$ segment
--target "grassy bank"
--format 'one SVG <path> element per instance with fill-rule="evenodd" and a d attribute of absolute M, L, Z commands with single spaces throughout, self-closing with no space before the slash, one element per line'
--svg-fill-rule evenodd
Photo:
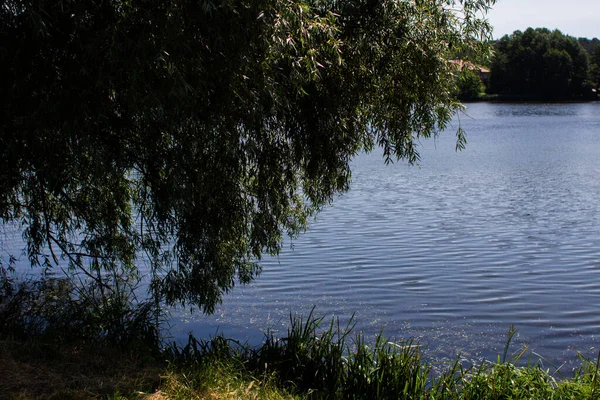
<path fill-rule="evenodd" d="M 411 399 L 599 399 L 600 395 L 597 382 L 597 363 L 585 363 L 575 377 L 559 381 L 536 365 L 517 367 L 513 362 L 493 363 L 467 368 L 455 364 L 439 375 L 432 377 L 427 366 L 411 348 L 387 347 L 360 347 L 348 357 L 328 358 L 339 350 L 331 345 L 321 345 L 315 335 L 310 341 L 289 346 L 287 340 L 280 345 L 249 351 L 221 338 L 208 342 L 190 342 L 175 359 L 168 350 L 161 359 L 146 358 L 120 349 L 96 348 L 90 346 L 7 340 L 0 341 L 0 399 L 286 399 L 323 398 L 352 399 L 394 398 Z"/>
<path fill-rule="evenodd" d="M 108 399 L 146 399 L 151 400 L 174 399 L 273 399 L 294 398 L 270 383 L 265 377 L 255 378 L 235 367 L 230 360 L 204 359 L 194 366 L 176 366 L 163 359 L 150 359 L 116 348 L 98 348 L 77 344 L 61 344 L 30 341 L 0 340 L 0 399 L 46 399 L 51 400 Z"/>
<path fill-rule="evenodd" d="M 84 294 L 80 291 L 73 295 L 60 281 L 1 293 L 0 303 L 0 398 L 5 399 L 262 399 L 304 398 L 359 399 L 387 398 L 418 399 L 600 399 L 599 360 L 581 360 L 581 367 L 567 378 L 559 379 L 553 371 L 543 369 L 537 364 L 517 366 L 525 350 L 519 349 L 511 355 L 510 342 L 515 330 L 509 330 L 505 352 L 494 362 L 486 362 L 474 366 L 462 365 L 459 361 L 441 368 L 424 361 L 418 344 L 411 342 L 389 342 L 382 335 L 373 343 L 366 343 L 362 335 L 352 332 L 353 324 L 340 326 L 339 321 L 327 323 L 313 315 L 291 318 L 286 337 L 266 336 L 262 346 L 254 348 L 219 336 L 207 342 L 190 337 L 186 345 L 162 345 L 148 332 L 155 332 L 153 314 L 143 306 Z M 77 337 L 76 332 L 85 324 L 91 325 Z"/>

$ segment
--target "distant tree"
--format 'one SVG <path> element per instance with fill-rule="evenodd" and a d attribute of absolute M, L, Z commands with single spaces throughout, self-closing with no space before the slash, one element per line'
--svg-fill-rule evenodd
<path fill-rule="evenodd" d="M 541 79 L 543 83 L 538 91 L 546 97 L 557 97 L 564 98 L 570 95 L 569 90 L 570 80 L 573 75 L 573 62 L 568 52 L 564 50 L 559 50 L 555 48 L 550 48 L 543 54 L 543 64 L 544 68 L 542 72 Z"/>
<path fill-rule="evenodd" d="M 495 0 L 448 1 L 328 0 L 140 0 L 5 0 L 0 7 L 0 221 L 22 227 L 31 263 L 51 267 L 58 264 L 102 282 L 106 270 L 117 276 L 140 273 L 139 264 L 148 265 L 150 288 L 159 301 L 197 305 L 209 312 L 235 282 L 249 282 L 258 274 L 261 255 L 278 253 L 284 234 L 296 235 L 306 227 L 306 220 L 350 185 L 350 160 L 360 152 L 380 145 L 386 157 L 417 161 L 416 140 L 440 132 L 458 108 L 449 51 L 475 55 L 485 50 L 490 28 L 481 16 Z M 459 131 L 458 147 L 465 142 Z"/>
<path fill-rule="evenodd" d="M 465 101 L 473 100 L 481 96 L 485 91 L 485 87 L 481 79 L 479 72 L 475 70 L 467 68 L 463 68 L 457 75 L 458 98 Z"/>
<path fill-rule="evenodd" d="M 584 95 L 584 83 L 588 78 L 589 61 L 585 50 L 575 38 L 563 35 L 559 30 L 552 31 L 542 28 L 535 29 L 529 28 L 524 32 L 516 31 L 511 36 L 506 35 L 495 44 L 495 52 L 492 62 L 491 85 L 490 89 L 491 93 L 526 95 L 544 98 L 565 98 L 576 97 Z"/>
<path fill-rule="evenodd" d="M 586 89 L 585 90 L 591 91 L 591 89 L 595 89 L 600 87 L 600 40 L 597 38 L 590 39 L 584 38 L 579 38 L 578 41 L 586 51 L 589 57 L 588 76 L 586 80 L 583 85 Z"/>
<path fill-rule="evenodd" d="M 596 88 L 600 88 L 600 44 L 598 44 L 592 52 L 590 59 L 590 70 L 589 77 L 592 85 Z"/>
<path fill-rule="evenodd" d="M 600 65 L 600 44 L 598 44 L 595 48 L 591 55 L 591 62 L 596 65 Z"/>
<path fill-rule="evenodd" d="M 578 38 L 578 41 L 590 56 L 591 55 L 593 54 L 597 46 L 600 45 L 600 39 L 596 38 L 591 39 L 585 38 Z"/>

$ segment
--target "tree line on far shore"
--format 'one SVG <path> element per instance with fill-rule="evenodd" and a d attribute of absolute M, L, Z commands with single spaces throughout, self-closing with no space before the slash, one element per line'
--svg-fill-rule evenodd
<path fill-rule="evenodd" d="M 483 93 L 509 99 L 513 98 L 537 100 L 591 100 L 597 98 L 596 90 L 600 87 L 600 40 L 583 38 L 578 39 L 564 34 L 557 30 L 552 31 L 545 28 L 529 28 L 523 32 L 516 31 L 510 35 L 506 35 L 493 44 L 494 52 L 488 64 L 490 73 L 480 68 L 476 68 L 461 72 L 458 77 L 459 97 L 465 100 L 477 98 Z"/>

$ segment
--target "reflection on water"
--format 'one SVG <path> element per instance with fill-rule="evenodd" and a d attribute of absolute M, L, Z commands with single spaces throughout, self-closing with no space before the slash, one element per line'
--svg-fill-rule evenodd
<path fill-rule="evenodd" d="M 306 232 L 276 258 L 264 259 L 264 272 L 252 285 L 236 288 L 210 318 L 178 310 L 172 322 L 172 335 L 182 339 L 190 330 L 201 336 L 217 332 L 257 344 L 266 329 L 285 330 L 290 311 L 308 313 L 314 304 L 318 314 L 340 317 L 345 322 L 355 313 L 358 328 L 370 337 L 382 331 L 393 338 L 417 337 L 432 357 L 452 358 L 460 351 L 465 358 L 493 358 L 503 350 L 505 332 L 512 323 L 520 330 L 515 345 L 525 344 L 551 361 L 574 360 L 576 349 L 584 353 L 599 345 L 600 325 L 600 203 L 600 104 L 523 105 L 493 104 L 472 104 L 460 119 L 469 142 L 465 151 L 454 153 L 455 138 L 452 133 L 459 121 L 437 139 L 421 141 L 421 165 L 412 168 L 403 163 L 385 166 L 379 154 L 360 155 L 353 163 L 353 180 L 350 191 L 336 199 L 333 206 L 324 210 Z"/>
<path fill-rule="evenodd" d="M 581 112 L 581 108 L 579 104 L 575 105 L 571 104 L 537 104 L 532 106 L 524 103 L 523 106 L 496 107 L 494 115 L 499 117 L 514 116 L 528 117 L 533 116 L 547 117 L 550 116 L 578 116 Z"/>

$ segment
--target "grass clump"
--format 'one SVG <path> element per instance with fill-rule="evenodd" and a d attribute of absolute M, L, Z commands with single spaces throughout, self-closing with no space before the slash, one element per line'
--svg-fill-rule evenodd
<path fill-rule="evenodd" d="M 508 352 L 511 341 L 516 333 L 514 326 L 510 326 L 503 354 L 495 363 L 483 361 L 479 366 L 474 366 L 464 369 L 457 361 L 449 371 L 438 377 L 433 386 L 434 390 L 432 398 L 469 400 L 486 399 L 494 400 L 509 399 L 553 399 L 557 400 L 566 399 L 586 399 L 593 400 L 600 399 L 600 393 L 596 383 L 600 365 L 600 357 L 594 362 L 580 355 L 581 367 L 575 371 L 573 377 L 568 379 L 558 379 L 547 369 L 543 369 L 539 361 L 534 363 L 528 362 L 524 365 L 519 365 L 522 357 L 528 351 L 526 346 L 508 357 Z M 555 373 L 559 372 L 557 367 Z"/>
<path fill-rule="evenodd" d="M 463 399 L 488 399 L 492 400 L 509 399 L 553 399 L 557 400 L 578 399 L 584 399 L 595 400 L 600 399 L 600 392 L 595 381 L 598 371 L 598 362 L 594 363 L 587 360 L 571 379 L 557 380 L 548 370 L 544 370 L 538 364 L 522 366 L 518 366 L 511 362 L 481 366 L 473 372 L 467 372 L 460 375 L 457 388 L 451 395 L 440 398 Z"/>
<path fill-rule="evenodd" d="M 460 393 L 460 398 L 467 399 L 548 399 L 552 398 L 556 388 L 556 383 L 550 375 L 537 366 L 532 366 L 518 367 L 514 364 L 510 363 L 503 363 L 490 366 L 488 370 L 481 370 L 472 375 L 468 375 L 462 378 L 463 384 Z"/>
<path fill-rule="evenodd" d="M 556 392 L 558 394 L 556 398 L 571 399 L 600 399 L 600 377 L 598 376 L 600 372 L 600 353 L 595 361 L 590 360 L 580 355 L 582 362 L 582 366 L 576 372 L 572 379 L 559 381 L 557 384 Z"/>
<path fill-rule="evenodd" d="M 184 367 L 178 366 L 172 366 L 164 377 L 158 392 L 166 398 L 171 399 L 271 399 L 275 400 L 284 399 L 299 399 L 301 396 L 295 396 L 279 386 L 276 380 L 264 374 L 258 377 L 254 377 L 246 371 L 231 363 L 231 360 L 206 359 L 197 365 Z"/>
<path fill-rule="evenodd" d="M 306 319 L 299 317 L 291 318 L 287 335 L 280 339 L 269 333 L 263 345 L 255 349 L 221 337 L 216 337 L 209 341 L 199 341 L 192 336 L 184 347 L 173 345 L 169 350 L 171 359 L 182 365 L 192 365 L 200 360 L 229 360 L 234 369 L 248 374 L 262 381 L 266 380 L 288 392 L 307 398 L 395 398 L 412 399 L 422 398 L 426 391 L 430 369 L 423 361 L 418 347 L 411 342 L 393 343 L 379 335 L 372 346 L 367 345 L 363 335 L 359 334 L 352 339 L 350 335 L 354 326 L 352 322 L 341 328 L 339 321 L 332 321 L 328 328 L 320 329 L 323 318 L 315 318 L 312 311 Z"/>

